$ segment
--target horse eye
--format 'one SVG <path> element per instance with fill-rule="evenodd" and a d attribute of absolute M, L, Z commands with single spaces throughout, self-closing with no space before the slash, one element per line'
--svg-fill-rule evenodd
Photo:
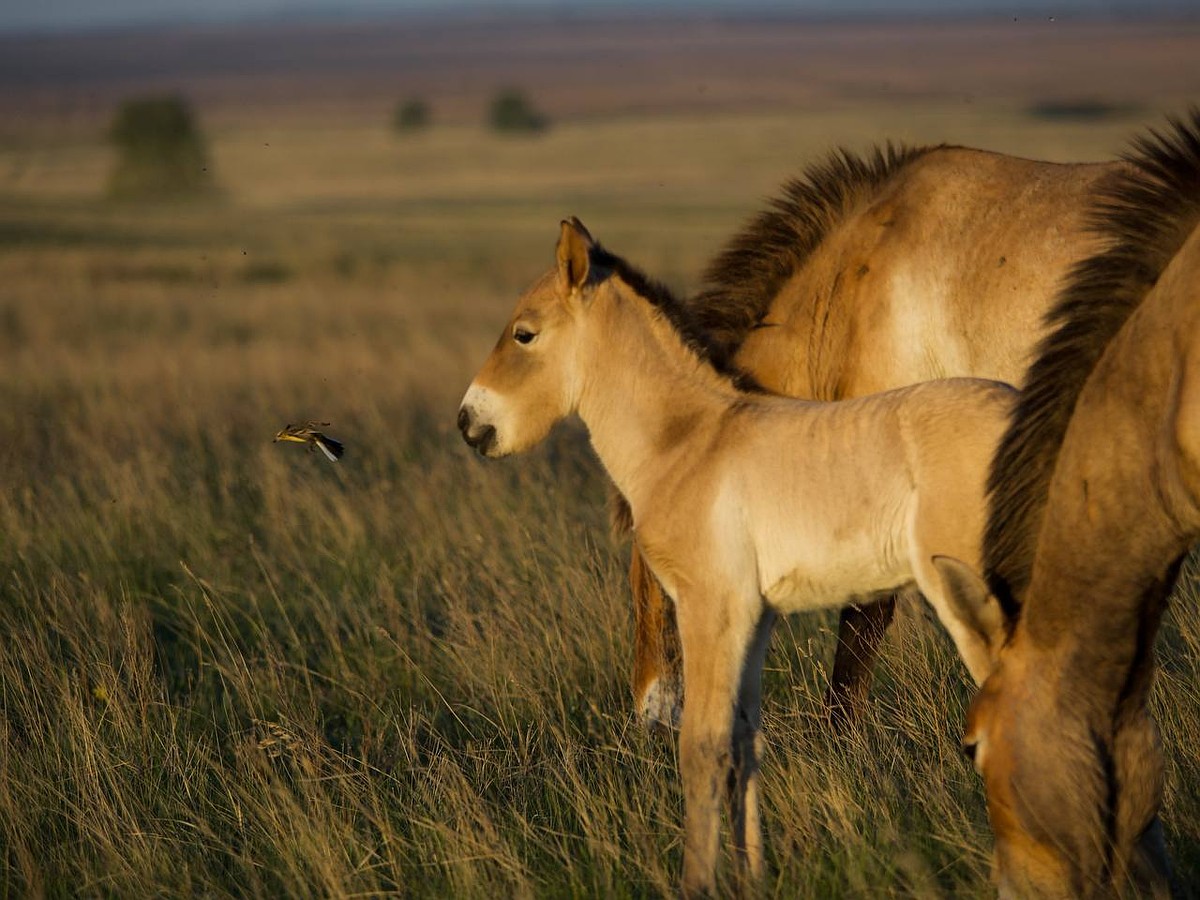
<path fill-rule="evenodd" d="M 526 329 L 517 327 L 513 330 L 513 339 L 520 344 L 526 345 L 532 342 L 537 334 Z"/>

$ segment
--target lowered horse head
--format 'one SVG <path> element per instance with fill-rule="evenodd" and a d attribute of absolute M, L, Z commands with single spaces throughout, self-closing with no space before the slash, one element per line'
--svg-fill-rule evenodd
<path fill-rule="evenodd" d="M 1158 814 L 1162 799 L 1164 768 L 1157 728 L 1144 709 L 1153 670 L 1147 663 L 1168 581 L 1151 590 L 1160 599 L 1149 602 L 1141 628 L 1129 629 L 1134 660 L 1114 702 L 1111 692 L 1096 691 L 1095 660 L 1071 641 L 1046 640 L 1040 625 L 1009 619 L 1009 638 L 997 649 L 994 668 L 969 707 L 962 746 L 984 782 L 994 839 L 993 876 L 1002 898 L 1047 898 L 1106 897 L 1125 884 L 1133 884 L 1138 895 L 1167 896 L 1170 867 Z M 960 617 L 1001 616 L 1000 604 L 980 579 L 964 567 L 955 573 L 953 589 Z M 1129 647 L 1105 648 L 1119 655 Z"/>
<path fill-rule="evenodd" d="M 583 290 L 590 271 L 589 251 L 595 244 L 578 219 L 563 221 L 556 251 L 556 267 L 543 275 L 520 298 L 514 312 L 491 353 L 466 392 L 458 413 L 458 426 L 468 444 L 486 457 L 500 457 L 529 449 L 545 438 L 555 423 L 575 412 L 579 398 L 579 379 L 573 364 L 579 335 L 578 322 L 584 310 Z"/>

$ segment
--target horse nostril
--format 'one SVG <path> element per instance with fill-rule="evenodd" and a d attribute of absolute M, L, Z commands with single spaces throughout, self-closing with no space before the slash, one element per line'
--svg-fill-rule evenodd
<path fill-rule="evenodd" d="M 457 419 L 457 425 L 466 443 L 483 455 L 487 455 L 495 442 L 496 431 L 492 425 L 484 425 L 476 429 L 472 410 L 467 406 L 462 406 L 459 411 Z"/>

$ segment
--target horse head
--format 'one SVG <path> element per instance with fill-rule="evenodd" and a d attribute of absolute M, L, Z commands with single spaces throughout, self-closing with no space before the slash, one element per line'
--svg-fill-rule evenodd
<path fill-rule="evenodd" d="M 1157 730 L 1142 706 L 1134 703 L 1115 717 L 1110 704 L 1097 702 L 1088 690 L 1074 690 L 1071 685 L 1089 677 L 1073 668 L 1069 645 L 1042 645 L 1017 618 L 1004 623 L 1000 605 L 981 578 L 956 561 L 938 557 L 937 564 L 960 619 L 990 641 L 994 665 L 969 707 L 962 745 L 984 783 L 995 841 L 993 876 L 1001 897 L 1075 898 L 1108 896 L 1114 884 L 1128 881 L 1155 889 L 1169 868 L 1156 818 L 1162 795 L 1162 756 Z"/>
<path fill-rule="evenodd" d="M 577 218 L 562 222 L 556 253 L 556 265 L 523 293 L 493 350 L 467 390 L 458 412 L 458 426 L 466 442 L 482 455 L 495 458 L 527 450 L 543 440 L 555 423 L 574 412 L 578 403 L 579 378 L 574 366 L 579 330 L 578 325 L 585 306 L 584 294 L 591 266 L 589 257 L 594 241 Z"/>

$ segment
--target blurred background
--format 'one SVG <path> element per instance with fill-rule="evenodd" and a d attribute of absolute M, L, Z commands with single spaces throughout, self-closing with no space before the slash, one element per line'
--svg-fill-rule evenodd
<path fill-rule="evenodd" d="M 0 894 L 529 896 L 672 895 L 679 861 L 679 798 L 671 747 L 635 725 L 627 687 L 631 629 L 622 546 L 607 537 L 603 478 L 577 430 L 565 429 L 528 458 L 487 465 L 471 457 L 453 427 L 457 403 L 523 287 L 550 265 L 560 218 L 577 214 L 604 244 L 683 292 L 696 287 L 705 262 L 784 181 L 840 145 L 861 152 L 880 142 L 957 143 L 1054 161 L 1111 159 L 1136 134 L 1200 98 L 1200 15 L 1194 1 L 1109 3 L 977 0 L 766 3 L 424 3 L 399 0 L 50 0 L 0 9 Z M 835 613 L 784 623 L 767 671 L 767 832 L 774 892 L 787 896 L 986 896 L 990 843 L 979 785 L 956 749 L 968 687 L 947 643 L 913 613 L 890 636 L 866 729 L 851 742 L 833 740 L 820 723 Z M 1199 611 L 1181 604 L 1165 629 L 1155 710 L 1171 748 L 1166 822 L 1183 874 L 1200 873 Z M 286 422 L 323 420 L 348 449 L 339 464 L 270 439 Z"/>
<path fill-rule="evenodd" d="M 210 3 L 60 0 L 0 9 L 0 193 L 6 234 L 22 247 L 73 217 L 109 216 L 114 229 L 158 229 L 187 219 L 195 240 L 206 227 L 249 228 L 258 242 L 298 225 L 279 246 L 249 248 L 240 236 L 212 245 L 248 251 L 243 271 L 290 281 L 319 268 L 366 270 L 388 278 L 405 255 L 427 260 L 466 250 L 524 243 L 568 213 L 580 215 L 603 239 L 636 258 L 644 246 L 653 260 L 672 247 L 664 275 L 681 281 L 780 181 L 837 144 L 860 150 L 880 140 L 964 143 L 1037 158 L 1068 160 L 1110 158 L 1138 126 L 1184 105 L 1198 93 L 1200 24 L 1194 4 L 1028 2 L 1010 7 L 982 0 L 923 5 L 885 2 L 751 5 L 732 3 L 427 3 L 390 0 Z M 204 199 L 206 210 L 120 212 L 110 201 L 175 201 Z"/>

